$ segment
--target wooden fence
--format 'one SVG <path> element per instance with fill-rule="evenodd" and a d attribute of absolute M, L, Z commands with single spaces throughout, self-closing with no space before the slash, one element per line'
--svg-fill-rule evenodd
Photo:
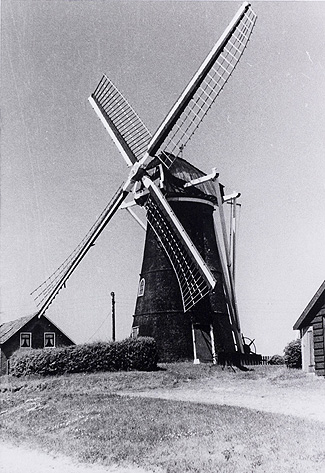
<path fill-rule="evenodd" d="M 255 354 L 251 354 L 246 356 L 241 357 L 241 360 L 244 365 L 267 365 L 268 363 L 271 358 L 271 356 L 267 356 Z"/>

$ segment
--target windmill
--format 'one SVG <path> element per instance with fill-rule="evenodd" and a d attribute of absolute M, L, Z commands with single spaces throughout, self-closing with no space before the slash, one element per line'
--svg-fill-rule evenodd
<path fill-rule="evenodd" d="M 86 236 L 74 251 L 52 275 L 33 292 L 40 316 L 44 313 L 116 212 L 122 208 L 126 209 L 139 221 L 132 209 L 135 204 L 145 209 L 147 222 L 146 229 L 145 245 L 132 331 L 133 336 L 152 336 L 156 338 L 161 360 L 170 361 L 194 357 L 195 362 L 210 356 L 214 359 L 222 354 L 244 354 L 244 347 L 239 320 L 234 285 L 234 267 L 231 256 L 234 252 L 234 229 L 231 230 L 230 249 L 226 227 L 223 204 L 229 200 L 235 209 L 237 194 L 226 197 L 215 168 L 209 176 L 182 158 L 182 152 L 223 88 L 235 68 L 247 45 L 257 17 L 248 3 L 244 3 L 191 80 L 153 136 L 127 101 L 105 74 L 88 100 L 115 143 L 130 170 L 128 177 L 118 190 Z M 221 231 L 216 230 L 214 215 L 215 211 L 219 212 Z M 125 201 L 130 194 L 131 200 Z"/>

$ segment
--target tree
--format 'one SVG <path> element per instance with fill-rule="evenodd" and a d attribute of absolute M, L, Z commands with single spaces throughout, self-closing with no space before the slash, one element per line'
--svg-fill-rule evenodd
<path fill-rule="evenodd" d="M 288 343 L 284 350 L 284 360 L 287 367 L 292 368 L 301 368 L 302 366 L 301 349 L 301 341 L 299 338 Z"/>
<path fill-rule="evenodd" d="M 285 363 L 284 358 L 283 356 L 276 354 L 271 357 L 268 362 L 269 365 L 283 365 Z"/>

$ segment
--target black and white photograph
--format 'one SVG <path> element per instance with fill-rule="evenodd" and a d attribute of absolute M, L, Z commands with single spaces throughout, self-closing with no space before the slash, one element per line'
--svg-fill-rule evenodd
<path fill-rule="evenodd" d="M 7 473 L 195 473 L 280 473 L 325 471 L 325 217 L 325 2 L 321 1 L 149 0 L 1 0 L 1 44 L 0 381 L 1 403 L 0 472 Z"/>

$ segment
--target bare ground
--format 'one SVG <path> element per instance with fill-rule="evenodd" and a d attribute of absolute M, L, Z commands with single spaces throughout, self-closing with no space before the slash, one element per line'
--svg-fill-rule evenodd
<path fill-rule="evenodd" d="M 150 397 L 191 402 L 236 406 L 268 412 L 299 417 L 313 421 L 325 423 L 325 379 L 310 375 L 305 378 L 303 383 L 296 386 L 277 382 L 273 384 L 272 380 L 250 379 L 248 386 L 247 379 L 235 377 L 231 378 L 221 384 L 218 378 L 192 381 L 188 386 L 176 381 L 173 387 L 152 389 L 134 392 L 120 391 L 115 394 L 126 396 L 133 396 Z M 67 457 L 47 454 L 7 444 L 0 444 L 0 473 L 7 473 L 65 473 L 144 473 L 145 470 L 138 468 L 131 468 L 127 469 L 118 467 L 108 469 L 98 465 L 77 464 Z"/>
<path fill-rule="evenodd" d="M 149 390 L 137 392 L 124 392 L 123 395 L 149 397 L 201 403 L 236 406 L 272 413 L 294 416 L 325 423 L 325 379 L 311 374 L 306 376 L 303 385 L 290 386 L 286 383 L 280 384 L 272 384 L 272 380 L 251 379 L 248 388 L 247 379 L 231 378 L 221 385 L 217 378 L 204 380 L 204 385 L 201 380 L 192 382 L 190 386 L 182 385 L 178 387 L 177 383 L 173 388 Z"/>

